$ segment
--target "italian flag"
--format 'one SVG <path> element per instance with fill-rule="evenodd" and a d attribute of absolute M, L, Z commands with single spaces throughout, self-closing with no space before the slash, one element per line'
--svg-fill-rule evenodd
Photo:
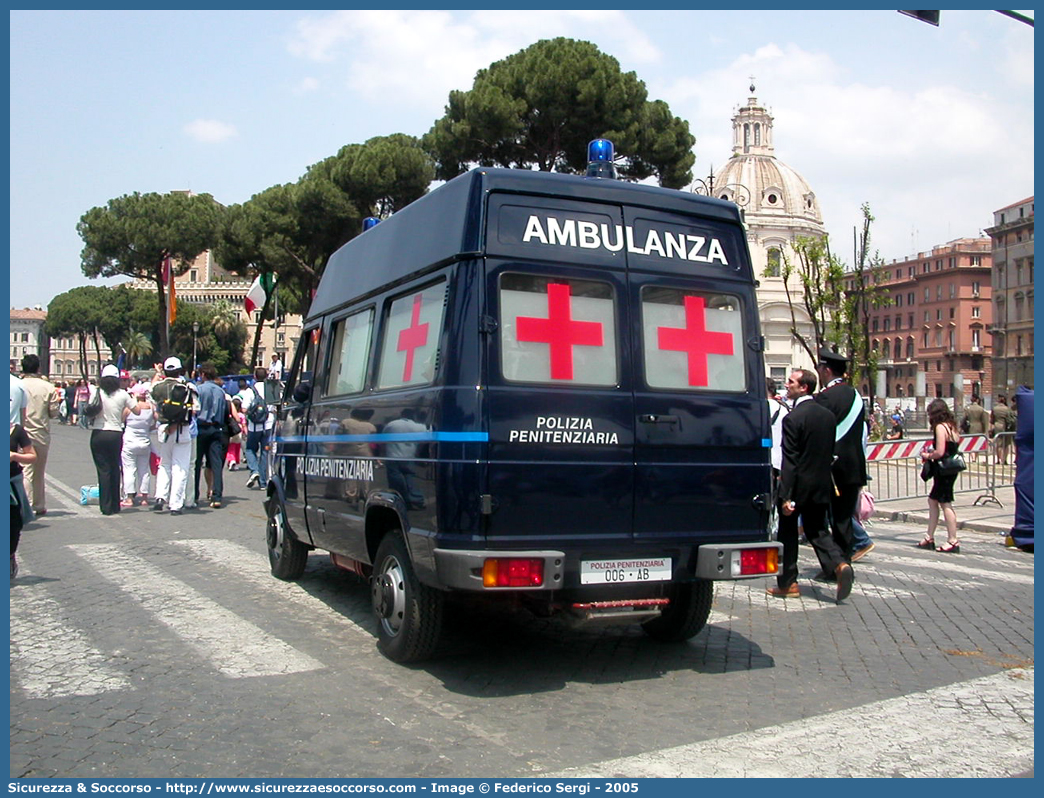
<path fill-rule="evenodd" d="M 269 274 L 260 274 L 255 279 L 247 293 L 244 301 L 246 312 L 250 314 L 257 310 L 263 308 L 267 297 L 273 286 L 273 276 Z"/>

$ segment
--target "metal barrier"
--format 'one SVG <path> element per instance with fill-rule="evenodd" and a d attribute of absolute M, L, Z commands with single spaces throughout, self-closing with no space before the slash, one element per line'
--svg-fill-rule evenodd
<path fill-rule="evenodd" d="M 931 480 L 924 482 L 920 477 L 922 462 L 920 454 L 925 447 L 935 444 L 933 438 L 914 438 L 870 443 L 866 449 L 868 474 L 871 480 L 870 489 L 878 501 L 924 497 L 931 491 Z M 1014 485 L 1014 432 L 997 434 L 992 440 L 985 435 L 964 435 L 958 448 L 965 456 L 969 468 L 959 474 L 954 490 L 958 492 L 980 492 L 974 503 L 1003 505 L 996 495 L 996 487 Z"/>

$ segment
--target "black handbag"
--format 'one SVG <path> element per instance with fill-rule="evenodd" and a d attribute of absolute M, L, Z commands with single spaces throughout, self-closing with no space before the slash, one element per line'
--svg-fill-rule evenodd
<path fill-rule="evenodd" d="M 226 407 L 226 413 L 225 424 L 228 437 L 233 437 L 240 434 L 242 431 L 240 425 L 233 414 L 232 414 L 230 405 Z"/>
<path fill-rule="evenodd" d="M 927 459 L 923 462 L 920 476 L 925 483 L 933 478 L 935 470 L 935 465 L 937 461 L 929 459 Z"/>
<path fill-rule="evenodd" d="M 948 455 L 940 459 L 937 466 L 937 473 L 941 476 L 950 476 L 957 475 L 968 467 L 961 453 L 958 452 L 952 455 Z"/>

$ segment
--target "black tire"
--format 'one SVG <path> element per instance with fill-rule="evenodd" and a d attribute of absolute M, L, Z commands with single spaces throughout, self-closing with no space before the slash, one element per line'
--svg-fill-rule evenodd
<path fill-rule="evenodd" d="M 704 628 L 708 619 L 713 599 L 713 582 L 709 580 L 698 580 L 694 582 L 676 585 L 670 593 L 671 602 L 660 616 L 642 624 L 643 630 L 652 638 L 662 642 L 680 642 L 692 638 Z"/>
<path fill-rule="evenodd" d="M 271 572 L 275 577 L 285 581 L 295 581 L 300 578 L 305 570 L 309 549 L 297 539 L 286 521 L 285 516 L 277 499 L 273 497 L 269 504 L 266 536 Z"/>
<path fill-rule="evenodd" d="M 430 656 L 436 648 L 443 623 L 444 598 L 441 592 L 422 584 L 416 577 L 401 530 L 393 529 L 385 535 L 378 548 L 371 580 L 371 601 L 378 624 L 378 649 L 392 661 L 403 663 L 420 661 Z"/>

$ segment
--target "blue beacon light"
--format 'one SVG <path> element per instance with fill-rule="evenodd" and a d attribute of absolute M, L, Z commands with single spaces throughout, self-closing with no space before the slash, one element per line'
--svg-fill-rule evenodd
<path fill-rule="evenodd" d="M 614 162 L 614 147 L 611 141 L 604 139 L 594 139 L 588 145 L 588 165 L 586 175 L 590 177 L 595 177 L 617 179 L 616 169 Z"/>
<path fill-rule="evenodd" d="M 380 222 L 379 218 L 370 216 L 363 219 L 362 226 L 362 231 L 364 232 L 375 226 Z"/>

